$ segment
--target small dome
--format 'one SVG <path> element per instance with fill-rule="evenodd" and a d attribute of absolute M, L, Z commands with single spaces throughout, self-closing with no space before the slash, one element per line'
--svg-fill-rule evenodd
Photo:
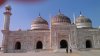
<path fill-rule="evenodd" d="M 11 10 L 11 6 L 10 5 L 6 5 L 5 9 L 7 10 Z"/>
<path fill-rule="evenodd" d="M 48 26 L 48 22 L 45 20 L 40 16 L 36 18 L 36 19 L 32 21 L 31 30 L 40 30 L 49 29 Z"/>
<path fill-rule="evenodd" d="M 92 26 L 92 21 L 88 18 L 84 16 L 80 15 L 81 16 L 77 17 L 75 22 L 78 29 L 79 28 L 91 28 Z"/>
<path fill-rule="evenodd" d="M 45 20 L 40 16 L 35 19 L 37 20 L 33 20 L 32 24 L 47 24 L 48 26 L 48 22 Z"/>
<path fill-rule="evenodd" d="M 87 18 L 84 16 L 80 16 L 76 19 L 76 23 L 92 23 L 92 21 L 88 18 Z"/>
<path fill-rule="evenodd" d="M 54 24 L 59 23 L 64 23 L 71 24 L 71 21 L 69 17 L 68 17 L 63 14 L 59 13 L 59 14 L 53 17 L 51 21 L 53 25 Z"/>

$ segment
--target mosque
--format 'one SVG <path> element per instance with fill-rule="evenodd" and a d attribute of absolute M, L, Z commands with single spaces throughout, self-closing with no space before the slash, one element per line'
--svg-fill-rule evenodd
<path fill-rule="evenodd" d="M 18 29 L 20 30 L 13 31 L 9 30 L 10 26 L 9 28 L 10 22 L 10 16 L 12 15 L 11 10 L 11 6 L 7 6 L 5 7 L 4 18 L 4 29 L 2 30 L 3 36 L 3 44 L 2 42 L 3 52 L 6 53 L 13 53 L 26 52 L 40 50 L 40 51 L 44 50 L 49 51 L 49 50 L 56 51 L 54 50 L 58 51 L 60 49 L 64 49 L 68 48 L 67 49 L 71 48 L 73 50 L 86 50 L 99 49 L 100 47 L 100 29 L 98 28 L 96 28 L 92 27 L 92 21 L 88 18 L 85 16 L 84 17 L 81 13 L 77 18 L 76 16 L 75 21 L 73 24 L 69 17 L 64 15 L 64 14 L 60 12 L 56 15 L 51 18 L 50 27 L 49 26 L 48 22 L 41 16 L 39 15 L 36 19 L 32 21 L 31 28 L 28 30 L 22 31 L 24 30 Z"/>

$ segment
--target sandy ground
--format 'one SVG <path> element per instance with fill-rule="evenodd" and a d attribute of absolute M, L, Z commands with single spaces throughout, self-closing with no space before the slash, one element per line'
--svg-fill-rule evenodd
<path fill-rule="evenodd" d="M 94 50 L 92 51 L 83 51 L 79 52 L 81 51 L 71 53 L 61 52 L 52 52 L 44 51 L 38 52 L 34 52 L 20 53 L 4 53 L 0 52 L 0 56 L 100 56 L 100 51 Z"/>

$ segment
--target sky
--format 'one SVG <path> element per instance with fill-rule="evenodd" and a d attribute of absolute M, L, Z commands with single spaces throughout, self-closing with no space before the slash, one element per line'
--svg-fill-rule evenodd
<path fill-rule="evenodd" d="M 62 13 L 70 18 L 72 21 L 72 23 L 74 19 L 73 18 L 73 14 L 75 14 L 75 18 L 76 17 L 80 15 L 80 11 L 83 13 L 81 14 L 91 19 L 92 21 L 93 27 L 97 28 L 98 27 L 100 26 L 100 0 L 45 0 L 45 1 L 37 3 L 29 3 L 31 4 L 27 3 L 28 4 L 22 3 L 18 3 L 13 1 L 9 1 L 4 5 L 2 6 L 0 6 L 0 30 L 3 30 L 4 17 L 3 13 L 5 10 L 5 5 L 7 4 L 8 4 L 12 7 L 12 11 L 11 11 L 12 13 L 10 21 L 10 30 L 15 31 L 19 29 L 26 30 L 31 28 L 32 21 L 38 17 L 39 16 L 39 12 L 41 16 L 50 23 L 50 19 L 54 16 L 58 14 L 59 9 L 61 10 L 61 14 Z M 1 45 L 3 37 L 2 38 L 2 34 L 0 31 L 0 45 Z"/>

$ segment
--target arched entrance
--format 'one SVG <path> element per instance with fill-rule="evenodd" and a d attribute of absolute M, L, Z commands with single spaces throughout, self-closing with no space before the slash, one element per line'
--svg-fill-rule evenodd
<path fill-rule="evenodd" d="M 86 48 L 92 48 L 92 44 L 90 40 L 86 40 Z"/>
<path fill-rule="evenodd" d="M 60 48 L 68 48 L 68 44 L 66 40 L 61 40 L 60 43 Z"/>
<path fill-rule="evenodd" d="M 16 50 L 20 50 L 21 48 L 21 43 L 20 42 L 16 42 L 15 47 Z"/>
<path fill-rule="evenodd" d="M 36 49 L 42 49 L 43 47 L 43 45 L 41 41 L 38 41 L 36 45 Z"/>

